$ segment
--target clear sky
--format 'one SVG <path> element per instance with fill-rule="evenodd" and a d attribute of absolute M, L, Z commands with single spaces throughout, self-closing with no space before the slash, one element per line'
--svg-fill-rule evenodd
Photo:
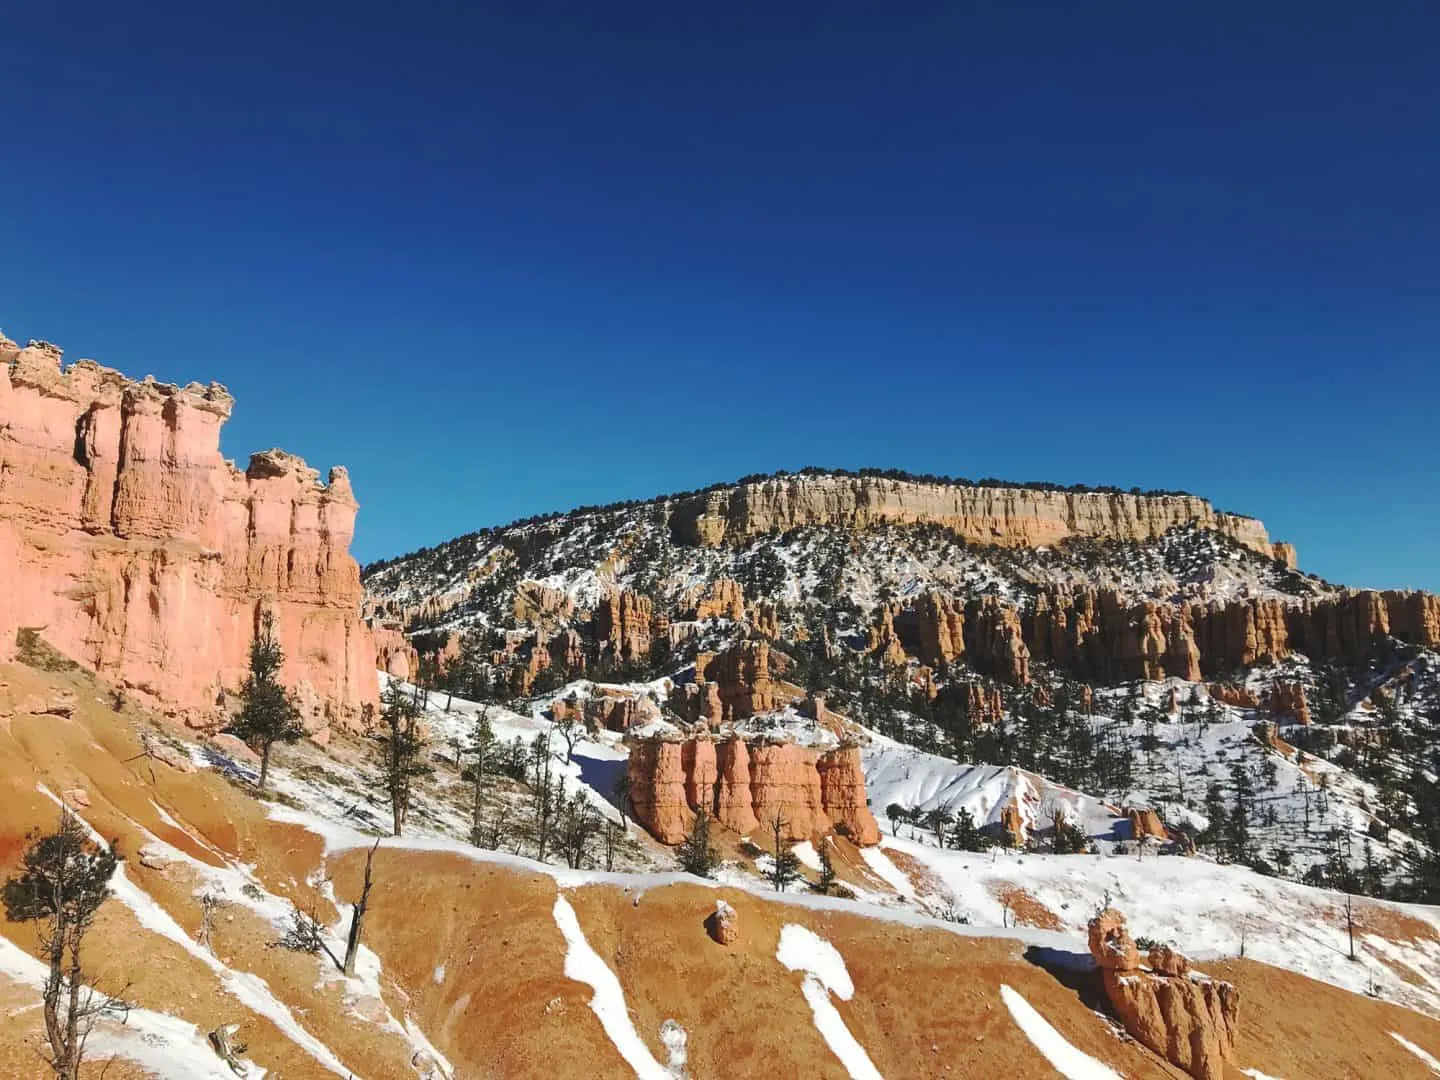
<path fill-rule="evenodd" d="M 1440 371 L 1440 14 L 1428 4 L 936 4 L 436 3 L 10 4 L 1 18 L 6 82 L 0 97 L 0 327 L 143 376 L 224 381 L 239 399 L 223 448 L 235 458 L 279 444 L 317 465 L 348 464 L 362 505 L 355 551 L 368 561 L 531 513 L 652 494 L 809 464 L 1190 490 L 1263 520 L 1300 549 L 1302 567 L 1351 584 L 1440 588 Z"/>

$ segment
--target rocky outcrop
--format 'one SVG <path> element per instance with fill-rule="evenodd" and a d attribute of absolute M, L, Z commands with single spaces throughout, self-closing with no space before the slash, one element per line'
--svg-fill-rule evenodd
<path fill-rule="evenodd" d="M 681 597 L 681 607 L 690 619 L 698 621 L 714 618 L 721 618 L 739 622 L 745 618 L 746 608 L 743 590 L 737 581 L 727 578 L 718 578 L 707 585 L 694 587 Z"/>
<path fill-rule="evenodd" d="M 1272 684 L 1269 705 L 1272 718 L 1278 722 L 1287 722 L 1309 725 L 1312 719 L 1303 683 L 1278 680 Z"/>
<path fill-rule="evenodd" d="M 970 542 L 1016 547 L 1052 546 L 1072 537 L 1138 541 L 1153 540 L 1176 526 L 1195 525 L 1217 531 L 1272 559 L 1278 555 L 1261 521 L 1216 511 L 1208 501 L 1193 496 L 1037 490 L 1017 487 L 986 487 L 869 477 L 822 475 L 773 478 L 710 491 L 678 502 L 670 516 L 671 531 L 683 543 L 714 546 L 806 526 L 826 525 L 859 528 L 887 523 L 937 525 Z"/>
<path fill-rule="evenodd" d="M 839 825 L 857 845 L 879 842 L 879 828 L 867 805 L 858 748 L 846 745 L 823 753 L 785 741 L 746 740 L 734 735 L 717 743 L 704 735 L 681 741 L 663 738 L 633 740 L 629 764 L 629 788 L 634 818 L 664 844 L 680 843 L 696 813 L 703 809 L 717 821 L 741 836 L 768 829 L 778 820 L 785 840 L 796 842 L 827 834 Z"/>
<path fill-rule="evenodd" d="M 1089 945 L 1111 1006 L 1131 1036 L 1197 1080 L 1224 1080 L 1227 1062 L 1233 1062 L 1238 1025 L 1239 994 L 1233 985 L 1191 971 L 1184 956 L 1164 945 L 1150 949 L 1148 970 L 1142 968 L 1139 953 L 1126 928 L 1124 916 L 1109 907 L 1095 916 L 1089 924 Z"/>
<path fill-rule="evenodd" d="M 277 450 L 255 454 L 244 472 L 221 457 L 218 438 L 234 402 L 220 384 L 177 386 L 134 380 L 84 359 L 62 370 L 60 350 L 37 342 L 23 349 L 0 338 L 0 631 L 0 655 L 12 651 L 19 627 L 35 628 L 55 648 L 121 686 L 195 723 L 217 722 L 223 693 L 239 686 L 247 669 L 249 646 L 264 610 L 272 610 L 287 660 L 281 676 L 296 690 L 311 727 L 355 719 L 376 698 L 375 651 L 370 632 L 360 620 L 360 570 L 349 552 L 357 506 L 345 469 L 333 469 L 326 484 L 302 460 Z"/>
<path fill-rule="evenodd" d="M 617 590 L 603 598 L 594 615 L 594 630 L 603 650 L 618 662 L 634 663 L 645 659 L 649 656 L 652 640 L 653 606 L 650 598 L 628 590 Z"/>
<path fill-rule="evenodd" d="M 1150 808 L 1131 808 L 1126 811 L 1132 840 L 1141 841 L 1150 839 L 1164 841 L 1168 839 L 1168 833 L 1157 812 Z"/>
<path fill-rule="evenodd" d="M 744 640 L 717 654 L 698 653 L 695 666 L 697 685 L 714 685 L 721 707 L 721 721 L 729 723 L 775 709 L 790 698 L 776 679 L 789 667 L 790 657 L 772 648 L 767 640 Z"/>
<path fill-rule="evenodd" d="M 685 836 L 694 818 L 694 810 L 688 805 L 683 743 L 663 738 L 635 740 L 630 749 L 627 770 L 629 799 L 633 816 L 657 839 L 666 844 L 678 844 Z"/>
<path fill-rule="evenodd" d="M 1351 666 L 1379 656 L 1387 635 L 1431 648 L 1440 647 L 1440 597 L 1422 593 L 1358 591 L 1288 603 L 1276 598 L 1242 598 L 1225 602 L 1174 604 L 1130 602 L 1116 589 L 1068 586 L 1041 588 L 1024 614 L 1008 601 L 988 596 L 960 606 L 953 600 L 932 593 L 905 607 L 886 605 L 878 608 L 867 646 L 897 667 L 913 657 L 929 666 L 960 661 L 1015 686 L 1029 682 L 1031 661 L 1043 661 L 1096 685 L 1174 677 L 1194 682 L 1258 664 L 1278 662 L 1299 651 L 1319 661 Z"/>
<path fill-rule="evenodd" d="M 821 783 L 822 805 L 838 831 L 843 831 L 856 845 L 867 846 L 878 844 L 880 839 L 878 824 L 868 806 L 864 774 L 858 747 L 846 745 L 820 755 L 817 762 Z"/>
<path fill-rule="evenodd" d="M 568 622 L 574 612 L 574 603 L 566 593 L 537 581 L 523 580 L 516 586 L 513 604 L 513 615 L 517 624 L 528 623 L 551 629 Z"/>
<path fill-rule="evenodd" d="M 715 909 L 705 921 L 706 931 L 716 943 L 725 946 L 735 943 L 739 936 L 738 914 L 730 904 L 723 900 L 717 900 Z"/>
<path fill-rule="evenodd" d="M 1030 651 L 1025 642 L 1019 613 L 1015 608 L 992 597 L 985 597 L 967 604 L 965 612 L 964 629 L 966 649 L 973 665 L 1014 686 L 1023 686 L 1029 682 Z"/>

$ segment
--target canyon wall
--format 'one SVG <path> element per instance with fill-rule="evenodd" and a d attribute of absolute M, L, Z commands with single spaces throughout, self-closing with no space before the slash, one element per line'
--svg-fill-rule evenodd
<path fill-rule="evenodd" d="M 13 653 L 18 629 L 33 628 L 54 647 L 113 682 L 196 724 L 218 721 L 226 692 L 238 689 L 248 667 L 248 650 L 263 610 L 272 610 L 287 659 L 281 677 L 296 690 L 311 729 L 354 718 L 376 695 L 374 643 L 359 616 L 361 589 L 358 566 L 349 553 L 357 506 L 344 468 L 332 469 L 326 485 L 302 460 L 277 450 L 255 454 L 244 472 L 220 457 L 219 434 L 234 401 L 220 384 L 177 386 L 133 380 L 85 359 L 62 371 L 60 350 L 43 342 L 20 347 L 0 336 L 0 657 Z"/>
<path fill-rule="evenodd" d="M 716 741 L 702 735 L 681 741 L 659 737 L 632 741 L 628 767 L 629 796 L 635 819 L 662 843 L 677 844 L 684 839 L 697 812 L 703 809 L 724 826 L 743 836 L 767 830 L 778 817 L 790 842 L 798 842 L 842 828 L 856 844 L 871 845 L 879 842 L 879 828 L 867 804 L 863 771 L 857 747 L 847 746 L 821 752 L 791 743 L 730 737 Z"/>
<path fill-rule="evenodd" d="M 859 528 L 882 523 L 939 525 L 970 542 L 1017 547 L 1046 547 L 1074 537 L 1140 541 L 1155 539 L 1174 527 L 1193 524 L 1225 534 L 1253 550 L 1294 565 L 1295 553 L 1290 545 L 1272 543 L 1261 521 L 1217 511 L 1208 501 L 1195 496 L 1084 492 L 1002 487 L 974 487 L 872 477 L 823 475 L 776 478 L 708 492 L 681 501 L 670 515 L 671 528 L 679 541 L 711 547 L 809 525 L 826 525 Z"/>
<path fill-rule="evenodd" d="M 1371 659 L 1386 636 L 1430 648 L 1440 648 L 1440 597 L 1420 592 L 1360 591 L 1290 602 L 1275 598 L 1250 598 L 1174 605 L 1128 601 L 1116 590 L 1085 587 L 1041 588 L 1027 611 L 991 597 L 963 603 L 933 594 L 904 605 L 892 604 L 879 609 L 870 638 L 871 649 L 896 662 L 908 655 L 937 668 L 960 661 L 1014 686 L 1027 684 L 1032 661 L 1048 662 L 1080 678 L 1098 684 L 1177 677 L 1192 681 L 1226 674 L 1240 667 L 1277 661 L 1299 651 L 1317 661 L 1351 665 Z"/>

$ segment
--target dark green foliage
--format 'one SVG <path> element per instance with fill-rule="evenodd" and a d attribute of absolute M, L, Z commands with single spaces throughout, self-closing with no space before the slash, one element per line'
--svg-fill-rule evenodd
<path fill-rule="evenodd" d="M 284 662 L 284 654 L 275 635 L 274 616 L 268 609 L 263 616 L 259 632 L 252 641 L 250 653 L 250 671 L 241 690 L 242 709 L 228 729 L 261 757 L 261 764 L 257 786 L 263 791 L 266 785 L 271 751 L 277 743 L 294 743 L 305 734 L 299 711 L 289 691 L 278 682 L 278 674 Z"/>
<path fill-rule="evenodd" d="M 835 889 L 837 876 L 835 871 L 831 854 L 829 841 L 825 840 L 819 845 L 818 854 L 820 865 L 819 877 L 814 886 L 815 891 L 828 896 Z"/>
<path fill-rule="evenodd" d="M 105 1017 L 124 1018 L 128 1005 L 85 986 L 81 960 L 82 943 L 93 926 L 96 915 L 110 894 L 110 883 L 120 860 L 113 844 L 106 848 L 91 841 L 83 824 L 69 809 L 63 811 L 57 831 L 47 834 L 30 833 L 18 873 L 3 885 L 3 903 L 8 920 L 39 923 L 38 943 L 49 969 L 42 991 L 43 1016 L 49 1051 L 47 1060 L 55 1074 L 65 1080 L 77 1080 L 85 1051 L 85 1043 L 95 1022 Z"/>
<path fill-rule="evenodd" d="M 789 824 L 777 817 L 770 824 L 772 835 L 772 863 L 765 873 L 776 891 L 783 892 L 800 878 L 799 861 L 784 837 Z"/>
<path fill-rule="evenodd" d="M 703 877 L 711 877 L 720 863 L 720 858 L 710 839 L 710 816 L 703 808 L 696 816 L 688 834 L 676 850 L 677 861 L 683 871 Z"/>
<path fill-rule="evenodd" d="M 948 844 L 953 849 L 967 851 L 983 851 L 992 846 L 991 840 L 977 828 L 973 815 L 968 809 L 962 808 L 956 812 L 954 824 L 948 835 Z"/>
<path fill-rule="evenodd" d="M 418 691 L 406 692 L 397 681 L 388 683 L 382 695 L 382 707 L 379 722 L 369 734 L 381 745 L 384 782 L 391 799 L 393 832 L 396 837 L 402 835 L 411 805 L 414 781 L 418 778 L 430 774 L 433 770 L 423 757 L 427 744 L 420 725 L 421 705 Z"/>

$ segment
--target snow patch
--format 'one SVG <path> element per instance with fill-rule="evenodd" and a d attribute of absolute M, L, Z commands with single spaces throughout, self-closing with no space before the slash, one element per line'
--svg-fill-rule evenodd
<path fill-rule="evenodd" d="M 674 1074 L 657 1062 L 635 1028 L 628 1011 L 622 986 L 614 973 L 588 944 L 573 908 L 562 894 L 557 894 L 552 915 L 567 945 L 564 969 L 565 977 L 590 985 L 595 992 L 589 1004 L 607 1035 L 640 1080 L 673 1080 Z"/>
<path fill-rule="evenodd" d="M 1000 989 L 1001 997 L 1017 1024 L 1031 1042 L 1054 1068 L 1069 1080 L 1123 1080 L 1119 1074 L 1101 1062 L 1080 1051 L 1071 1044 L 1039 1014 L 1022 996 L 1007 985 L 1002 985 Z"/>
<path fill-rule="evenodd" d="M 1426 1064 L 1436 1075 L 1440 1075 L 1440 1060 L 1398 1033 L 1391 1031 L 1391 1035 L 1399 1044 Z"/>
<path fill-rule="evenodd" d="M 831 993 L 846 1002 L 853 996 L 854 988 L 842 956 L 834 946 L 806 928 L 795 924 L 786 924 L 782 929 L 776 959 L 790 970 L 805 972 L 801 991 L 812 1009 L 817 1030 L 854 1080 L 880 1080 L 881 1076 L 830 1000 Z"/>

